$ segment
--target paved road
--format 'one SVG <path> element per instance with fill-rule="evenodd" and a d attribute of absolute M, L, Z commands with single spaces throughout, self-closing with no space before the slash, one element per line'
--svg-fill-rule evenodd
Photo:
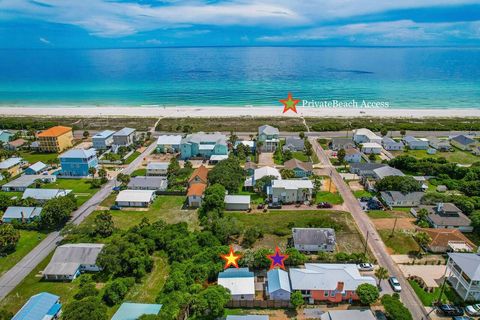
<path fill-rule="evenodd" d="M 397 266 L 391 258 L 383 242 L 369 218 L 361 208 L 357 199 L 356 199 L 348 186 L 332 165 L 327 155 L 315 139 L 311 136 L 310 140 L 319 159 L 326 169 L 330 169 L 330 175 L 338 190 L 344 200 L 344 205 L 352 215 L 364 237 L 368 239 L 368 244 L 370 249 L 374 254 L 378 264 L 388 269 L 390 275 L 398 278 L 402 287 L 401 299 L 406 306 L 411 312 L 414 319 L 428 319 L 427 314 L 420 301 L 410 286 Z"/>
<path fill-rule="evenodd" d="M 35 269 L 38 264 L 42 261 L 55 249 L 57 245 L 63 238 L 57 231 L 51 233 L 20 261 L 0 278 L 0 300 L 2 300 L 29 274 Z M 111 192 L 115 184 L 115 180 L 110 180 L 96 193 L 87 201 L 72 213 L 72 222 L 77 225 L 81 223 L 85 218 L 93 212 L 96 208 Z M 120 172 L 127 174 L 131 174 L 141 163 L 145 157 L 152 152 L 157 143 L 152 143 L 144 152 Z"/>

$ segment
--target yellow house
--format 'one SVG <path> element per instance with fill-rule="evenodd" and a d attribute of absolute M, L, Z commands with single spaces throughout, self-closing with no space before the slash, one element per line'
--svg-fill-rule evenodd
<path fill-rule="evenodd" d="M 23 158 L 14 157 L 16 158 L 10 158 L 0 162 L 0 177 L 4 171 L 9 173 L 11 177 L 13 177 L 21 173 L 22 171 L 21 167 L 22 159 Z"/>
<path fill-rule="evenodd" d="M 55 152 L 59 153 L 73 146 L 73 137 L 72 128 L 63 126 L 55 126 L 44 131 L 37 135 L 41 152 Z"/>

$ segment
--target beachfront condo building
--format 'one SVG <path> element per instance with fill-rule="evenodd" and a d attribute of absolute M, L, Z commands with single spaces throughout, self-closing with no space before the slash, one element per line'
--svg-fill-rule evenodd
<path fill-rule="evenodd" d="M 37 135 L 40 151 L 45 152 L 61 152 L 73 146 L 73 132 L 71 127 L 60 126 L 56 126 L 46 130 L 42 132 Z"/>
<path fill-rule="evenodd" d="M 227 138 L 225 135 L 218 132 L 213 133 L 209 133 L 199 132 L 200 133 L 191 134 L 182 139 L 180 146 L 181 158 L 184 160 L 192 158 L 199 158 L 208 159 L 212 156 L 219 155 L 228 155 L 228 151 Z"/>
<path fill-rule="evenodd" d="M 98 168 L 98 161 L 94 147 L 87 150 L 81 149 L 72 149 L 59 156 L 60 161 L 62 170 L 61 171 L 62 176 L 76 176 L 81 177 L 90 175 L 89 168 Z"/>

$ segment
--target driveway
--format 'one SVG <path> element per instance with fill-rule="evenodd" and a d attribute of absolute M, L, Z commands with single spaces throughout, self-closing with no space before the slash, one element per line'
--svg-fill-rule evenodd
<path fill-rule="evenodd" d="M 263 152 L 259 154 L 258 164 L 260 167 L 263 166 L 268 166 L 273 167 L 275 164 L 273 158 L 273 153 L 265 152 Z"/>
<path fill-rule="evenodd" d="M 435 288 L 439 286 L 444 275 L 446 270 L 446 265 L 401 265 L 399 266 L 406 279 L 410 276 L 417 276 L 423 279 L 426 285 L 430 288 Z"/>

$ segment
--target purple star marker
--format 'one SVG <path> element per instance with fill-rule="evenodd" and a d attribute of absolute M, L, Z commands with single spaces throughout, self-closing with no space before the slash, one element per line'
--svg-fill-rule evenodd
<path fill-rule="evenodd" d="M 275 250 L 275 254 L 271 255 L 267 255 L 267 258 L 271 261 L 270 270 L 275 269 L 273 268 L 278 267 L 285 270 L 284 260 L 288 258 L 288 255 L 284 254 L 281 254 L 280 250 L 277 245 Z"/>

